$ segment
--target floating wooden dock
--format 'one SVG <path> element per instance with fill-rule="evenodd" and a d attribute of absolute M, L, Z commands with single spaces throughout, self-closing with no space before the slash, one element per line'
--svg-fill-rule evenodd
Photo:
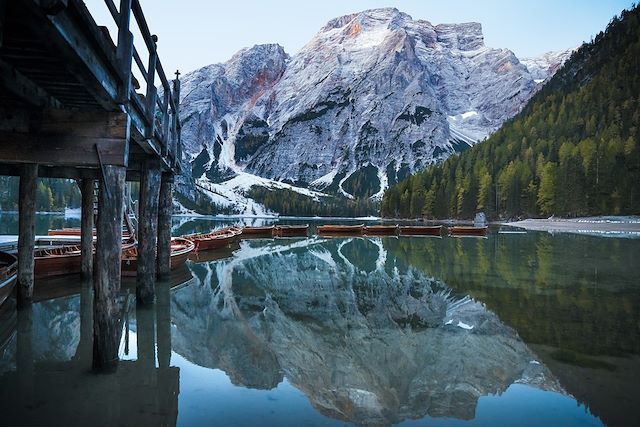
<path fill-rule="evenodd" d="M 170 225 L 173 178 L 180 171 L 181 149 L 179 111 L 179 73 L 172 82 L 168 80 L 157 53 L 158 37 L 151 33 L 138 0 L 119 0 L 118 8 L 112 0 L 104 0 L 118 31 L 112 38 L 105 27 L 98 26 L 82 0 L 0 0 L 0 175 L 20 176 L 17 297 L 19 308 L 32 302 L 34 282 L 35 202 L 37 178 L 43 177 L 78 179 L 82 195 L 81 242 L 83 276 L 94 281 L 94 368 L 101 370 L 113 368 L 117 361 L 116 329 L 119 310 L 121 228 L 126 180 L 140 182 L 138 249 L 141 261 L 137 266 L 137 300 L 140 305 L 154 302 L 156 275 L 165 276 L 170 272 Z M 92 260 L 94 204 L 97 209 L 95 267 Z M 132 29 L 142 36 L 139 44 L 146 52 L 139 53 L 134 43 Z"/>

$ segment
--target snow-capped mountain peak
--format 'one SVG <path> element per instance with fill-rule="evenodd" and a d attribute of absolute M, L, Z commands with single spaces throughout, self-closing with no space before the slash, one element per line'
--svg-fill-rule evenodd
<path fill-rule="evenodd" d="M 368 10 L 330 20 L 295 56 L 289 57 L 279 45 L 260 45 L 241 50 L 227 63 L 205 67 L 184 77 L 181 111 L 185 149 L 192 163 L 195 178 L 220 183 L 242 173 L 341 196 L 379 198 L 388 185 L 483 139 L 520 110 L 537 88 L 537 81 L 558 69 L 544 64 L 562 59 L 549 54 L 547 62 L 528 61 L 530 71 L 509 49 L 495 49 L 485 46 L 481 23 L 431 25 L 427 20 L 417 20 L 394 8 Z"/>

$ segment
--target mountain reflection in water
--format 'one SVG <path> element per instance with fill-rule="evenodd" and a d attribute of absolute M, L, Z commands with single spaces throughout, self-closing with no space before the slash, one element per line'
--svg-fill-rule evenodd
<path fill-rule="evenodd" d="M 556 245 L 555 238 L 537 233 L 524 236 L 491 236 L 487 239 L 376 238 L 274 239 L 244 241 L 232 252 L 211 253 L 188 265 L 187 283 L 159 284 L 156 305 L 149 309 L 136 308 L 130 283 L 123 286 L 123 332 L 120 367 L 115 375 L 91 375 L 91 290 L 76 285 L 81 294 L 63 296 L 56 284 L 55 299 L 41 301 L 16 316 L 14 305 L 0 308 L 0 408 L 9 424 L 42 425 L 53 418 L 56 424 L 85 425 L 101 419 L 103 425 L 208 425 L 330 425 L 348 422 L 364 425 L 410 424 L 417 421 L 449 425 L 467 424 L 512 425 L 526 419 L 530 425 L 603 425 L 601 420 L 614 425 L 634 425 L 635 406 L 608 389 L 613 383 L 622 395 L 637 396 L 638 339 L 614 327 L 637 328 L 638 291 L 632 286 L 635 265 L 628 276 L 614 264 L 587 259 L 605 277 L 616 277 L 610 288 L 594 292 L 594 281 L 579 268 L 583 252 L 611 251 L 611 257 L 633 257 L 634 242 L 605 244 L 603 239 L 571 237 Z M 573 251 L 558 263 L 559 247 Z M 596 297 L 605 308 L 597 308 Z M 612 321 L 600 319 L 606 313 Z"/>
<path fill-rule="evenodd" d="M 284 378 L 304 393 L 321 413 L 336 419 L 366 424 L 386 424 L 428 416 L 473 419 L 478 397 L 502 393 L 512 384 L 525 384 L 544 390 L 565 393 L 556 379 L 519 338 L 516 332 L 504 324 L 480 303 L 469 298 L 454 296 L 447 285 L 389 257 L 381 239 L 340 239 L 324 240 L 316 238 L 283 244 L 279 241 L 245 242 L 232 259 L 193 265 L 192 270 L 198 283 L 175 292 L 172 297 L 172 316 L 175 327 L 173 349 L 190 361 L 204 367 L 222 369 L 235 385 L 270 390 Z"/>

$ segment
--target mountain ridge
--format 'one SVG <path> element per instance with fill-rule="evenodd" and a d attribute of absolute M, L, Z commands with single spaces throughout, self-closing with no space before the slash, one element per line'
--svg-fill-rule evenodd
<path fill-rule="evenodd" d="M 300 195 L 312 189 L 329 197 L 379 199 L 388 186 L 482 140 L 521 109 L 538 87 L 534 77 L 510 50 L 486 48 L 480 23 L 442 24 L 434 26 L 426 20 L 416 20 L 394 8 L 368 10 L 330 20 L 296 55 L 289 56 L 280 45 L 259 45 L 239 51 L 226 63 L 207 66 L 184 76 L 181 104 L 187 175 L 180 179 L 179 192 L 193 200 L 195 193 L 191 179 L 207 181 L 206 197 L 220 207 L 247 214 L 248 205 L 239 199 L 246 196 L 246 191 L 238 197 L 219 197 L 227 188 L 224 183 L 237 175 L 253 181 L 260 187 L 269 188 L 270 183 L 284 182 Z"/>

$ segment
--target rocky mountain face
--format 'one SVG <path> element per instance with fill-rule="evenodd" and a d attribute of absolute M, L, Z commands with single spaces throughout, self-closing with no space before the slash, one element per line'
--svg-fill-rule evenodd
<path fill-rule="evenodd" d="M 465 296 L 457 295 L 442 281 L 427 276 L 389 254 L 383 239 L 314 239 L 287 241 L 244 241 L 231 259 L 190 265 L 195 281 L 172 294 L 173 350 L 199 366 L 222 369 L 236 385 L 259 389 L 273 389 L 284 379 L 303 392 L 318 411 L 333 418 L 362 425 L 385 425 L 427 416 L 472 419 L 480 396 L 501 393 L 514 383 L 565 393 L 555 377 L 537 358 L 515 332 L 482 304 Z"/>
<path fill-rule="evenodd" d="M 531 70 L 508 49 L 496 49 L 485 46 L 481 26 L 477 23 L 431 25 L 428 21 L 413 19 L 395 8 L 370 10 L 337 18 L 329 22 L 295 56 L 289 57 L 279 45 L 259 45 L 240 51 L 227 63 L 208 66 L 186 75 L 182 83 L 181 111 L 187 167 L 203 192 L 219 206 L 248 205 L 246 199 L 234 197 L 253 185 L 268 187 L 276 182 L 290 184 L 293 191 L 303 188 L 348 198 L 363 197 L 379 198 L 389 185 L 485 138 L 521 109 L 541 81 L 556 70 L 567 54 L 549 55 L 542 61 L 529 60 Z M 240 177 L 245 186 L 227 185 L 228 179 Z M 183 193 L 190 193 L 188 178 L 180 188 Z"/>
<path fill-rule="evenodd" d="M 548 78 L 554 75 L 556 71 L 560 68 L 576 49 L 577 48 L 572 48 L 561 51 L 557 51 L 547 52 L 538 57 L 527 58 L 523 58 L 519 61 L 526 66 L 530 73 L 537 83 L 541 83 Z"/>

